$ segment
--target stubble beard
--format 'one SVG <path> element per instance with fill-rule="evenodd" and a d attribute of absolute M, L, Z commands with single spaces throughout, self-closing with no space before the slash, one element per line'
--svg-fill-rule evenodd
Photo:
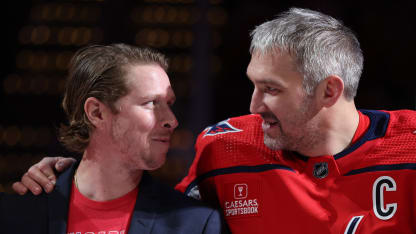
<path fill-rule="evenodd" d="M 321 134 L 319 132 L 319 128 L 317 123 L 312 119 L 316 111 L 311 100 L 306 97 L 305 98 L 302 105 L 298 115 L 288 119 L 292 121 L 287 122 L 285 126 L 293 126 L 285 131 L 280 121 L 275 117 L 277 121 L 276 126 L 277 124 L 279 133 L 274 136 L 271 136 L 266 133 L 266 131 L 269 126 L 268 124 L 263 122 L 262 126 L 264 134 L 264 144 L 272 150 L 284 150 L 300 152 L 307 152 L 314 147 L 319 144 L 322 138 Z"/>

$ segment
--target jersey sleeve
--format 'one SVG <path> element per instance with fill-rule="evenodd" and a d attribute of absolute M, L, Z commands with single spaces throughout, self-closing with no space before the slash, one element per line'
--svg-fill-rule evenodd
<path fill-rule="evenodd" d="M 216 186 L 214 177 L 227 169 L 238 166 L 256 164 L 259 160 L 255 158 L 260 156 L 262 161 L 269 156 L 271 160 L 276 154 L 264 145 L 263 136 L 263 132 L 261 126 L 262 120 L 259 115 L 245 115 L 238 117 L 230 118 L 208 127 L 200 133 L 195 144 L 196 155 L 187 175 L 175 188 L 186 195 L 198 199 L 204 200 L 210 202 L 215 202 L 217 196 L 215 194 Z"/>

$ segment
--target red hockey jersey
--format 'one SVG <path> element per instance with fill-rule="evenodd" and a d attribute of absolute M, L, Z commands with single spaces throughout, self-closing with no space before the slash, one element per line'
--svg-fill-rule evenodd
<path fill-rule="evenodd" d="M 368 115 L 369 125 L 365 133 L 347 149 L 335 155 L 308 158 L 293 152 L 269 150 L 263 143 L 262 119 L 257 115 L 249 115 L 229 119 L 207 128 L 199 135 L 196 145 L 196 156 L 187 176 L 175 187 L 186 194 L 212 203 L 222 208 L 227 223 L 232 233 L 341 233 L 345 234 L 362 233 L 416 233 L 416 112 L 404 110 L 391 112 L 362 110 L 360 114 Z"/>

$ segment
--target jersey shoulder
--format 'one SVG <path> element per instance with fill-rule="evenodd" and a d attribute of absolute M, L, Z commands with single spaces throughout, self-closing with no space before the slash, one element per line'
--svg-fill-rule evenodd
<path fill-rule="evenodd" d="M 278 151 L 273 151 L 265 146 L 262 127 L 262 118 L 258 115 L 245 115 L 238 117 L 230 118 L 208 127 L 200 134 L 196 142 L 196 156 L 202 166 L 200 172 L 203 173 L 214 169 L 232 167 L 242 165 L 252 165 L 270 163 L 273 161 Z"/>
<path fill-rule="evenodd" d="M 408 110 L 399 110 L 395 111 L 380 111 L 378 112 L 386 115 L 386 124 L 381 124 L 375 125 L 375 132 L 380 131 L 379 138 L 373 140 L 378 142 L 371 149 L 367 154 L 364 161 L 365 161 L 367 165 L 389 165 L 393 164 L 416 163 L 416 140 L 416 111 Z M 377 114 L 377 110 L 373 112 Z"/>
<path fill-rule="evenodd" d="M 196 180 L 197 177 L 202 178 L 209 173 L 228 168 L 240 166 L 250 166 L 262 164 L 269 164 L 275 162 L 275 159 L 282 153 L 279 151 L 273 151 L 266 147 L 263 140 L 262 119 L 259 115 L 243 115 L 245 116 L 233 117 L 207 127 L 200 133 L 195 144 L 195 157 L 186 177 L 176 186 L 177 190 L 184 192 L 190 183 Z"/>

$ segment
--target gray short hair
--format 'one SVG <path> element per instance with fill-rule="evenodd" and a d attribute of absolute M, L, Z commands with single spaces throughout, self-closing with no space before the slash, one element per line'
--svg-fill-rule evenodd
<path fill-rule="evenodd" d="M 292 8 L 287 11 L 280 14 L 274 19 L 257 26 L 251 33 L 252 39 L 250 49 L 250 53 L 258 52 L 263 55 L 269 53 L 276 53 L 277 51 L 288 52 L 295 60 L 298 71 L 304 75 L 303 85 L 305 90 L 308 95 L 312 94 L 319 83 L 327 77 L 331 75 L 339 76 L 344 82 L 344 95 L 347 100 L 352 100 L 356 95 L 359 81 L 363 67 L 363 56 L 359 42 L 353 32 L 339 21 L 325 14 L 307 9 Z"/>

